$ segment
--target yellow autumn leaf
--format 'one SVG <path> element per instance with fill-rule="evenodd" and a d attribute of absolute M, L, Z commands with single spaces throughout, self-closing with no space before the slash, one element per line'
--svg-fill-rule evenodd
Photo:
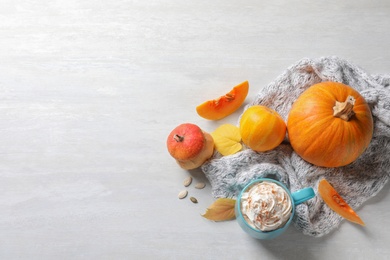
<path fill-rule="evenodd" d="M 211 205 L 207 208 L 206 212 L 202 216 L 206 218 L 207 219 L 214 221 L 224 221 L 228 220 L 235 219 L 235 205 L 236 201 L 235 199 L 223 198 L 219 198 Z"/>
<path fill-rule="evenodd" d="M 213 137 L 216 150 L 224 156 L 233 154 L 241 150 L 242 149 L 241 138 L 239 128 L 231 124 L 224 124 L 220 126 L 215 130 L 215 131 L 211 133 L 212 137 Z"/>

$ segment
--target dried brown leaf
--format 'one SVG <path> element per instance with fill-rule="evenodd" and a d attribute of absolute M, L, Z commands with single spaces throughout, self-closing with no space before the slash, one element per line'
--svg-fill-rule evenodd
<path fill-rule="evenodd" d="M 206 212 L 202 216 L 206 218 L 207 219 L 214 221 L 224 221 L 228 220 L 235 219 L 235 205 L 236 201 L 235 199 L 223 198 L 219 198 L 211 205 L 207 208 Z"/>

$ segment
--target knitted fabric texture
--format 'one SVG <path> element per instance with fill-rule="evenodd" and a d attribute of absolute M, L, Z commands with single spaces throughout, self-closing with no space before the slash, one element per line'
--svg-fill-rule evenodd
<path fill-rule="evenodd" d="M 301 93 L 312 85 L 324 81 L 340 82 L 355 88 L 362 95 L 370 106 L 374 121 L 374 131 L 372 141 L 364 153 L 354 162 L 344 167 L 332 168 L 317 167 L 305 161 L 294 152 L 287 139 L 275 149 L 267 152 L 257 153 L 248 148 L 231 156 L 222 156 L 216 152 L 211 160 L 205 163 L 202 168 L 212 187 L 212 193 L 215 198 L 235 198 L 244 186 L 252 180 L 261 177 L 269 177 L 281 181 L 293 192 L 306 187 L 312 187 L 317 195 L 312 199 L 296 207 L 296 214 L 293 220 L 294 226 L 304 234 L 316 237 L 320 237 L 327 234 L 338 227 L 343 219 L 326 205 L 318 194 L 318 183 L 323 178 L 327 179 L 352 208 L 357 209 L 366 201 L 377 194 L 385 185 L 390 177 L 390 75 L 370 75 L 359 67 L 337 57 L 325 57 L 317 59 L 303 59 L 290 67 L 274 81 L 264 88 L 260 90 L 253 102 L 246 107 L 258 104 L 269 107 L 277 111 L 286 121 L 293 102 L 299 97 Z"/>

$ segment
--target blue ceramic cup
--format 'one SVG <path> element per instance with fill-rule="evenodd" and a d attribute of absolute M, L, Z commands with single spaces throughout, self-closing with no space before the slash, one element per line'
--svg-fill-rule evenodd
<path fill-rule="evenodd" d="M 305 188 L 300 190 L 293 193 L 290 192 L 285 185 L 280 182 L 273 179 L 265 178 L 261 178 L 253 181 L 246 185 L 240 193 L 236 200 L 235 208 L 236 218 L 237 222 L 244 231 L 253 237 L 257 239 L 272 239 L 282 234 L 290 225 L 295 213 L 295 206 L 296 206 L 314 197 L 315 195 L 314 190 L 310 187 Z M 271 182 L 276 184 L 283 188 L 289 196 L 292 203 L 292 211 L 290 217 L 286 223 L 281 227 L 277 229 L 270 231 L 262 231 L 253 227 L 247 223 L 245 219 L 241 210 L 241 198 L 244 192 L 245 192 L 254 185 L 261 182 Z"/>

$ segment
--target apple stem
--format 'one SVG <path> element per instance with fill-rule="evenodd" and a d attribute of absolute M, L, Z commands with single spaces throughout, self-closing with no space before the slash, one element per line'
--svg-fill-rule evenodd
<path fill-rule="evenodd" d="M 182 142 L 184 139 L 184 137 L 177 134 L 175 134 L 174 137 L 175 141 L 180 142 Z"/>

